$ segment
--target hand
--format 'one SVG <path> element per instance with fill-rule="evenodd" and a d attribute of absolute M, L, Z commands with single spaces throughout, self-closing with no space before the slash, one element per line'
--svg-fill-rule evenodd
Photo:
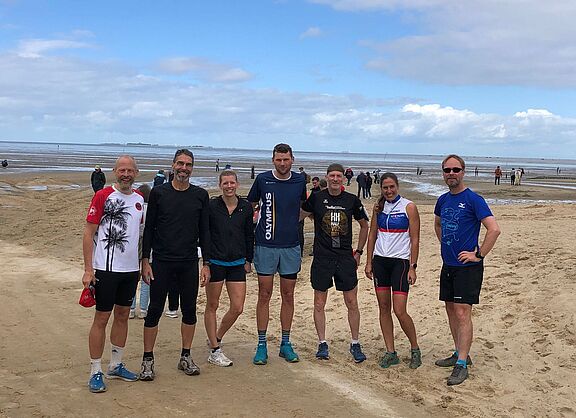
<path fill-rule="evenodd" d="M 153 281 L 154 280 L 152 268 L 147 260 L 143 259 L 142 261 L 142 265 L 141 272 L 142 279 L 146 284 L 150 285 L 151 281 Z"/>
<path fill-rule="evenodd" d="M 251 263 L 247 261 L 244 266 L 244 269 L 246 273 L 251 273 L 252 269 Z"/>
<path fill-rule="evenodd" d="M 85 271 L 82 278 L 82 283 L 84 288 L 88 288 L 92 283 L 92 285 L 96 283 L 96 280 L 93 269 L 89 271 Z"/>
<path fill-rule="evenodd" d="M 205 287 L 208 282 L 210 281 L 211 275 L 210 266 L 208 265 L 204 265 L 201 270 L 200 275 L 200 283 L 201 287 Z"/>
<path fill-rule="evenodd" d="M 367 278 L 372 279 L 373 279 L 373 273 L 372 266 L 371 262 L 367 262 L 365 268 L 365 274 Z"/>
<path fill-rule="evenodd" d="M 361 254 L 360 254 L 355 251 L 353 253 L 354 260 L 355 258 L 357 269 L 360 263 Z"/>
<path fill-rule="evenodd" d="M 477 258 L 475 254 L 475 251 L 461 251 L 458 255 L 458 259 L 461 263 L 465 264 L 469 262 L 478 262 L 482 260 L 478 258 Z"/>
<path fill-rule="evenodd" d="M 417 277 L 416 270 L 413 268 L 411 266 L 408 272 L 408 282 L 410 285 L 414 285 L 417 279 Z"/>

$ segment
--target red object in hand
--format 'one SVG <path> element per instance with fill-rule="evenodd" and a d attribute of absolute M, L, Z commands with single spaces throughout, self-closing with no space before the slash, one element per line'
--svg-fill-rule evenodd
<path fill-rule="evenodd" d="M 95 289 L 91 284 L 88 288 L 84 288 L 82 292 L 79 300 L 79 304 L 84 307 L 88 308 L 93 306 L 96 304 L 95 295 Z"/>

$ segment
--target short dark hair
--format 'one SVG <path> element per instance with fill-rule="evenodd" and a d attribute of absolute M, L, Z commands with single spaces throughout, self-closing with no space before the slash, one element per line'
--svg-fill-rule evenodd
<path fill-rule="evenodd" d="M 343 166 L 341 164 L 337 163 L 333 163 L 329 165 L 327 169 L 327 174 L 333 171 L 340 171 L 343 175 L 345 171 Z"/>
<path fill-rule="evenodd" d="M 451 154 L 444 158 L 444 159 L 442 162 L 442 168 L 444 168 L 445 163 L 450 159 L 456 159 L 461 165 L 463 170 L 465 170 L 465 163 L 463 159 L 459 156 L 455 154 Z"/>
<path fill-rule="evenodd" d="M 177 159 L 177 157 L 183 154 L 189 156 L 192 160 L 192 164 L 194 164 L 194 156 L 192 152 L 190 150 L 186 149 L 180 149 L 176 151 L 173 159 L 173 163 L 175 163 Z"/>
<path fill-rule="evenodd" d="M 276 144 L 273 150 L 273 157 L 274 159 L 275 153 L 289 153 L 291 157 L 292 158 L 293 158 L 293 154 L 292 149 L 288 144 L 282 143 Z"/>
<path fill-rule="evenodd" d="M 150 186 L 147 184 L 142 184 L 136 189 L 142 194 L 145 203 L 148 203 L 149 197 L 151 190 Z"/>
<path fill-rule="evenodd" d="M 316 176 L 315 175 L 312 179 L 312 181 L 320 181 L 320 178 Z"/>
<path fill-rule="evenodd" d="M 238 181 L 237 173 L 234 170 L 226 169 L 222 171 L 221 171 L 219 175 L 219 184 L 223 183 L 222 182 L 222 178 L 225 176 L 234 176 L 236 181 Z"/>
<path fill-rule="evenodd" d="M 327 181 L 324 179 L 320 179 L 319 183 L 319 187 L 322 189 L 328 188 L 327 187 Z"/>

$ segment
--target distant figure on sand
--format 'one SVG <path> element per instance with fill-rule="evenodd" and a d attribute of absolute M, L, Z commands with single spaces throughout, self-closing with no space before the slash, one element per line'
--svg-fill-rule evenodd
<path fill-rule="evenodd" d="M 255 177 L 255 167 L 253 164 L 251 167 L 251 179 L 254 179 Z"/>
<path fill-rule="evenodd" d="M 91 175 L 91 183 L 94 193 L 95 193 L 100 190 L 103 189 L 106 183 L 106 179 L 105 175 L 102 171 L 100 165 L 96 165 L 94 170 Z"/>
<path fill-rule="evenodd" d="M 206 307 L 204 317 L 204 321 L 210 347 L 208 362 L 215 365 L 223 367 L 231 366 L 233 363 L 222 351 L 221 341 L 226 333 L 233 325 L 243 310 L 246 293 L 246 274 L 251 272 L 254 249 L 253 209 L 251 204 L 236 194 L 239 184 L 235 171 L 223 170 L 219 177 L 219 186 L 222 192 L 221 196 L 211 199 L 209 204 L 210 210 L 211 256 L 209 265 L 202 268 L 210 270 L 210 279 L 206 284 Z M 217 311 L 224 282 L 230 301 L 229 308 L 217 327 Z"/>
<path fill-rule="evenodd" d="M 9 167 L 8 166 L 8 162 L 5 158 L 4 160 L 2 160 L 1 164 L 3 168 Z"/>
<path fill-rule="evenodd" d="M 497 166 L 497 167 L 494 172 L 495 177 L 494 182 L 495 185 L 500 185 L 500 180 L 502 175 L 502 171 L 500 167 L 501 166 Z"/>
<path fill-rule="evenodd" d="M 215 171 L 218 172 L 220 171 L 219 163 L 219 159 L 217 159 L 215 165 Z"/>
<path fill-rule="evenodd" d="M 515 178 L 516 172 L 515 168 L 512 168 L 510 172 L 510 177 L 511 185 L 515 185 Z"/>
<path fill-rule="evenodd" d="M 131 382 L 138 380 L 138 375 L 127 370 L 122 360 L 128 332 L 128 320 L 131 306 L 139 279 L 139 264 L 138 247 L 144 200 L 142 196 L 133 190 L 132 186 L 138 173 L 136 161 L 131 156 L 122 156 L 117 159 L 113 170 L 116 180 L 115 185 L 97 191 L 92 199 L 84 227 L 83 244 L 84 273 L 82 279 L 84 289 L 93 286 L 97 305 L 89 335 L 89 346 L 91 369 L 88 387 L 92 393 L 105 392 L 107 388 L 105 383 L 101 365 L 106 336 L 106 327 L 113 310 L 114 318 L 110 334 L 111 354 L 107 375 L 108 379 L 118 379 Z"/>
<path fill-rule="evenodd" d="M 348 167 L 345 172 L 345 177 L 347 180 L 347 184 L 345 185 L 349 186 L 351 182 L 351 180 L 354 176 L 354 174 L 353 170 L 349 167 Z"/>
<path fill-rule="evenodd" d="M 366 177 L 365 173 L 361 171 L 360 174 L 357 175 L 356 180 L 358 187 L 357 193 L 357 197 L 360 198 L 361 194 L 364 199 L 365 195 L 366 191 L 365 192 L 366 184 Z"/>
<path fill-rule="evenodd" d="M 366 184 L 364 191 L 364 198 L 367 199 L 372 197 L 371 193 L 371 189 L 373 182 L 373 180 L 369 172 L 368 171 L 364 174 L 366 174 L 366 180 L 365 178 Z"/>
<path fill-rule="evenodd" d="M 156 187 L 165 183 L 166 181 L 166 177 L 164 171 L 165 170 L 160 169 L 157 173 L 153 180 L 153 187 Z"/>
<path fill-rule="evenodd" d="M 521 181 L 523 173 L 523 169 L 519 168 L 517 170 L 516 168 L 515 174 L 514 185 L 519 186 L 521 185 Z"/>
<path fill-rule="evenodd" d="M 357 270 L 368 235 L 368 217 L 359 198 L 351 193 L 343 192 L 344 168 L 339 164 L 331 164 L 327 169 L 328 189 L 312 194 L 302 206 L 300 217 L 302 221 L 312 213 L 314 221 L 314 257 L 310 273 L 311 284 L 314 290 L 314 320 L 319 342 L 316 359 L 329 360 L 329 349 L 326 337 L 326 324 L 325 307 L 328 296 L 328 290 L 335 284 L 336 290 L 342 292 L 347 311 L 351 335 L 351 342 L 349 350 L 357 364 L 366 360 L 359 341 L 360 315 L 357 298 Z M 360 226 L 356 251 L 352 252 L 353 236 L 352 220 L 355 219 Z"/>
<path fill-rule="evenodd" d="M 139 380 L 150 381 L 155 379 L 153 350 L 158 332 L 158 324 L 163 311 L 170 286 L 176 282 L 181 300 L 182 321 L 180 329 L 182 350 L 176 367 L 188 376 L 198 375 L 201 371 L 191 358 L 191 350 L 197 319 L 196 308 L 200 277 L 199 278 L 198 242 L 201 247 L 204 265 L 208 264 L 210 248 L 209 215 L 209 197 L 206 190 L 191 184 L 189 180 L 193 170 L 194 156 L 188 149 L 176 150 L 172 165 L 175 175 L 173 181 L 153 188 L 149 200 L 142 247 L 142 277 L 150 286 L 150 302 L 147 315 L 144 322 L 144 350 Z M 201 279 L 204 284 L 209 279 L 209 272 L 203 269 Z M 153 250 L 154 262 L 150 265 L 150 255 Z"/>
<path fill-rule="evenodd" d="M 392 308 L 402 328 L 408 338 L 411 346 L 409 367 L 416 370 L 421 364 L 421 354 L 413 321 L 406 309 L 409 287 L 415 284 L 417 279 L 416 270 L 419 253 L 420 221 L 418 209 L 414 203 L 398 194 L 399 188 L 397 176 L 392 173 L 384 173 L 381 178 L 381 197 L 374 207 L 370 224 L 365 271 L 367 277 L 373 279 L 379 307 L 380 325 L 387 352 L 379 359 L 379 367 L 386 368 L 401 363 L 394 345 L 394 327 L 391 313 Z"/>
<path fill-rule="evenodd" d="M 279 355 L 288 362 L 298 362 L 299 358 L 289 341 L 294 311 L 294 292 L 297 276 L 301 266 L 301 248 L 299 243 L 298 228 L 301 203 L 306 199 L 306 186 L 305 177 L 291 170 L 294 160 L 291 147 L 286 144 L 278 144 L 273 148 L 272 161 L 275 169 L 258 174 L 248 194 L 248 199 L 254 207 L 259 206 L 260 216 L 256 227 L 254 264 L 258 277 L 258 297 L 256 313 L 258 336 L 258 343 L 253 363 L 257 365 L 266 365 L 268 360 L 267 339 L 266 335 L 269 321 L 269 307 L 273 289 L 273 280 L 276 273 L 280 275 L 280 291 L 281 299 L 280 318 L 282 334 Z"/>
<path fill-rule="evenodd" d="M 465 173 L 465 161 L 460 157 L 453 154 L 446 157 L 442 163 L 443 177 L 449 188 L 448 192 L 439 197 L 434 210 L 435 216 L 434 230 L 441 245 L 441 253 L 443 264 L 440 276 L 440 300 L 444 301 L 450 327 L 456 350 L 447 358 L 435 361 L 436 366 L 454 368 L 447 381 L 448 385 L 458 385 L 468 378 L 467 365 L 472 364 L 469 353 L 473 337 L 472 314 L 472 306 L 479 303 L 484 268 L 483 261 L 495 244 L 500 232 L 497 222 L 484 199 L 466 187 L 463 180 Z M 483 242 L 480 246 L 478 240 L 481 225 L 485 226 L 486 232 Z"/>

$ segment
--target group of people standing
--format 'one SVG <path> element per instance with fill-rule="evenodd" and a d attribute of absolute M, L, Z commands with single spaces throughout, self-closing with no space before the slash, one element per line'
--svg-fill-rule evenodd
<path fill-rule="evenodd" d="M 364 273 L 373 279 L 386 351 L 378 362 L 385 369 L 401 362 L 394 346 L 392 309 L 411 344 L 409 368 L 418 368 L 422 362 L 414 324 L 406 309 L 409 288 L 416 282 L 421 220 L 416 205 L 399 194 L 399 179 L 391 172 L 380 177 L 381 196 L 372 210 L 371 220 L 358 196 L 344 191 L 345 168 L 338 163 L 330 164 L 326 171 L 327 186 L 307 195 L 306 177 L 291 170 L 295 155 L 288 144 L 277 144 L 272 151 L 273 169 L 257 174 L 246 200 L 237 196 L 238 178 L 233 170 L 219 172 L 220 196 L 210 199 L 205 189 L 189 184 L 195 159 L 188 149 L 177 150 L 173 160 L 174 179 L 150 190 L 140 256 L 138 252 L 139 227 L 144 215 L 144 197 L 131 187 L 139 171 L 136 162 L 131 156 L 120 156 L 114 168 L 116 183 L 97 192 L 91 202 L 83 238 L 85 272 L 82 280 L 85 287 L 95 286 L 96 310 L 89 338 L 91 365 L 89 388 L 93 393 L 107 390 L 101 364 L 107 323 L 113 310 L 114 316 L 110 337 L 112 353 L 106 376 L 127 381 L 152 381 L 156 377 L 154 351 L 159 322 L 170 286 L 177 285 L 182 313 L 181 350 L 177 368 L 188 375 L 198 375 L 201 371 L 192 359 L 191 348 L 197 321 L 197 297 L 200 286 L 206 287 L 206 305 L 204 319 L 210 350 L 207 362 L 220 366 L 230 366 L 234 363 L 222 352 L 222 339 L 243 311 L 246 292 L 246 274 L 251 272 L 253 265 L 258 277 L 258 296 L 256 306 L 257 344 L 252 364 L 265 365 L 269 362 L 267 334 L 274 276 L 279 275 L 281 300 L 280 317 L 281 330 L 279 356 L 288 362 L 296 364 L 300 359 L 291 342 L 295 287 L 302 260 L 299 233 L 299 221 L 312 217 L 314 224 L 314 243 L 310 279 L 314 294 L 314 322 L 318 337 L 317 359 L 328 360 L 330 356 L 326 327 L 325 307 L 331 286 L 342 292 L 347 311 L 351 337 L 349 351 L 356 364 L 366 360 L 360 341 L 360 311 L 357 298 L 357 270 L 366 246 L 367 258 Z M 448 385 L 461 383 L 468 377 L 469 352 L 472 339 L 471 310 L 479 300 L 484 258 L 492 248 L 499 233 L 498 226 L 484 199 L 464 186 L 464 160 L 452 154 L 443 161 L 442 170 L 449 192 L 440 197 L 435 209 L 435 232 L 441 244 L 443 264 L 440 281 L 440 300 L 444 301 L 455 346 L 452 356 L 435 362 L 438 366 L 454 367 Z M 150 286 L 150 302 L 144 323 L 142 364 L 139 374 L 130 372 L 121 361 L 127 337 L 129 311 L 140 275 Z M 218 325 L 216 313 L 224 283 L 230 298 L 230 307 Z M 481 225 L 488 229 L 482 245 L 477 242 Z M 260 213 L 254 230 L 252 219 L 254 208 Z M 354 237 L 352 225 L 354 219 L 359 225 L 358 237 Z"/>

